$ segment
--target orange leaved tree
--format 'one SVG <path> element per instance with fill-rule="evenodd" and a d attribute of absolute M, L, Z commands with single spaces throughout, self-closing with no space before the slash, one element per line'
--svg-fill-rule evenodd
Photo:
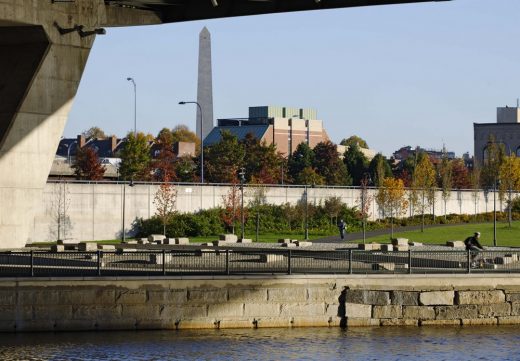
<path fill-rule="evenodd" d="M 378 203 L 383 209 L 386 214 L 390 214 L 391 220 L 391 238 L 393 238 L 394 226 L 394 218 L 403 214 L 408 206 L 408 202 L 405 197 L 405 192 L 403 180 L 390 177 L 384 177 L 382 186 L 380 186 L 377 196 Z"/>

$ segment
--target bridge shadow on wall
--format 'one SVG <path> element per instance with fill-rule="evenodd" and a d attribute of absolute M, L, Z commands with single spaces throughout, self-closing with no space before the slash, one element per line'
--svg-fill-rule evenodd
<path fill-rule="evenodd" d="M 19 139 L 12 139 L 5 147 L 7 135 L 13 123 L 15 115 L 19 110 L 50 47 L 50 42 L 42 26 L 9 26 L 0 28 L 0 72 L 0 148 L 3 152 L 0 155 L 8 151 L 22 140 L 25 135 L 30 133 L 33 129 L 26 129 L 26 133 L 14 135 Z"/>

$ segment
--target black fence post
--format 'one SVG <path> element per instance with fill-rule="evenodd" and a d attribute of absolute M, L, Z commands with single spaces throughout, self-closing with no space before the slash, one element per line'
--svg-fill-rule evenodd
<path fill-rule="evenodd" d="M 32 249 L 30 252 L 30 276 L 33 277 L 34 277 L 34 253 Z"/>
<path fill-rule="evenodd" d="M 166 275 L 166 250 L 163 249 L 162 252 L 162 274 L 165 275 Z"/>
<path fill-rule="evenodd" d="M 467 250 L 467 273 L 470 274 L 471 272 L 471 254 L 470 250 Z"/>
<path fill-rule="evenodd" d="M 100 250 L 98 250 L 96 251 L 97 255 L 97 275 L 100 276 L 101 274 L 101 254 Z"/>
<path fill-rule="evenodd" d="M 353 250 L 348 250 L 349 260 L 349 268 L 348 273 L 351 274 L 353 273 L 353 267 L 352 263 L 353 259 Z"/>
<path fill-rule="evenodd" d="M 226 275 L 230 275 L 229 260 L 229 249 L 226 249 L 226 259 L 225 263 L 226 261 L 225 267 L 226 265 Z"/>
<path fill-rule="evenodd" d="M 291 263 L 292 259 L 292 252 L 289 248 L 288 253 L 288 275 L 291 275 L 292 273 L 292 267 Z"/>
<path fill-rule="evenodd" d="M 409 265 L 408 270 L 408 274 L 412 274 L 412 252 L 410 248 L 408 251 L 408 263 Z"/>
<path fill-rule="evenodd" d="M 260 215 L 258 211 L 257 213 L 256 222 L 256 242 L 258 242 L 259 234 L 260 219 Z"/>

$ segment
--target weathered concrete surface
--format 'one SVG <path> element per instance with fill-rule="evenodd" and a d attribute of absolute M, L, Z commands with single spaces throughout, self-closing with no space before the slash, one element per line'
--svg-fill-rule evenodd
<path fill-rule="evenodd" d="M 68 183 L 67 187 L 70 201 L 68 213 L 72 227 L 67 236 L 78 241 L 91 240 L 111 239 L 118 238 L 121 231 L 122 217 L 122 197 L 123 193 L 121 184 L 78 184 Z M 222 205 L 222 200 L 229 190 L 228 186 L 198 185 L 178 185 L 177 190 L 177 197 L 176 208 L 181 213 L 197 211 L 201 206 L 206 209 Z M 156 207 L 153 202 L 158 186 L 150 184 L 139 184 L 133 187 L 126 187 L 126 204 L 125 230 L 130 231 L 133 220 L 138 217 L 148 218 L 156 214 Z M 36 242 L 55 240 L 55 232 L 52 232 L 55 223 L 52 212 L 52 204 L 55 199 L 56 187 L 55 183 L 49 183 L 44 187 L 43 202 L 36 205 L 34 219 L 31 223 L 30 240 Z M 352 207 L 359 204 L 360 194 L 359 189 L 345 188 L 322 188 L 316 187 L 309 190 L 309 199 L 316 203 L 322 202 L 333 196 L 341 197 L 342 202 Z M 264 187 L 267 203 L 282 204 L 288 202 L 294 204 L 301 200 L 304 188 L 300 187 Z M 460 196 L 464 201 L 461 211 L 458 200 L 458 191 L 453 191 L 451 197 L 447 204 L 448 213 L 474 213 L 474 203 L 471 197 L 471 192 L 460 191 Z M 492 204 L 485 203 L 490 199 L 480 195 L 478 209 L 483 210 L 492 208 Z M 252 200 L 254 192 L 254 186 L 246 188 L 244 195 L 246 203 Z M 373 219 L 379 214 L 377 204 L 374 200 L 371 206 Z M 376 195 L 374 190 L 370 190 L 372 196 Z M 439 193 L 436 198 L 441 198 Z M 285 243 L 291 243 L 290 239 Z"/>
<path fill-rule="evenodd" d="M 419 297 L 420 303 L 422 305 L 454 305 L 454 291 L 435 291 L 433 292 L 422 292 Z"/>
<path fill-rule="evenodd" d="M 37 331 L 162 329 L 261 327 L 300 327 L 313 326 L 336 327 L 341 325 L 354 326 L 500 325 L 505 324 L 520 324 L 520 302 L 511 302 L 505 295 L 516 294 L 520 283 L 520 277 L 480 275 L 445 276 L 441 275 L 378 276 L 356 276 L 334 276 L 220 277 L 195 278 L 188 277 L 148 279 L 86 278 L 57 280 L 53 279 L 24 279 L 0 280 L 0 331 L 14 332 Z M 429 300 L 436 304 L 416 305 L 417 300 Z M 451 282 L 452 291 L 430 291 L 446 288 Z M 438 305 L 439 300 L 455 304 Z M 460 305 L 458 301 L 474 303 Z M 498 303 L 487 303 L 491 299 Z"/>
<path fill-rule="evenodd" d="M 19 247 L 32 240 L 30 230 L 35 210 L 41 206 L 42 194 L 52 162 L 79 84 L 95 35 L 81 37 L 79 31 L 73 31 L 61 35 L 57 28 L 68 29 L 80 24 L 86 32 L 104 25 L 109 25 L 116 17 L 120 20 L 131 13 L 127 9 L 124 14 L 113 8 L 107 15 L 105 2 L 97 0 L 79 0 L 67 2 L 20 0 L 0 0 L 0 68 L 3 75 L 0 79 L 0 198 L 0 248 Z M 140 15 L 133 17 L 132 21 L 158 22 L 157 16 L 143 16 L 143 12 L 139 11 Z"/>

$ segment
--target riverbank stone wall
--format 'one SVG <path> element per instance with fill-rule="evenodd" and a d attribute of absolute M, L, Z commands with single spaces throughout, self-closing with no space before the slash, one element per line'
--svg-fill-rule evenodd
<path fill-rule="evenodd" d="M 96 330 L 174 329 L 225 328 L 290 327 L 321 326 L 327 327 L 455 325 L 459 326 L 520 324 L 520 277 L 506 275 L 498 277 L 489 275 L 445 276 L 307 276 L 260 277 L 131 279 L 21 279 L 0 281 L 0 332 Z"/>

